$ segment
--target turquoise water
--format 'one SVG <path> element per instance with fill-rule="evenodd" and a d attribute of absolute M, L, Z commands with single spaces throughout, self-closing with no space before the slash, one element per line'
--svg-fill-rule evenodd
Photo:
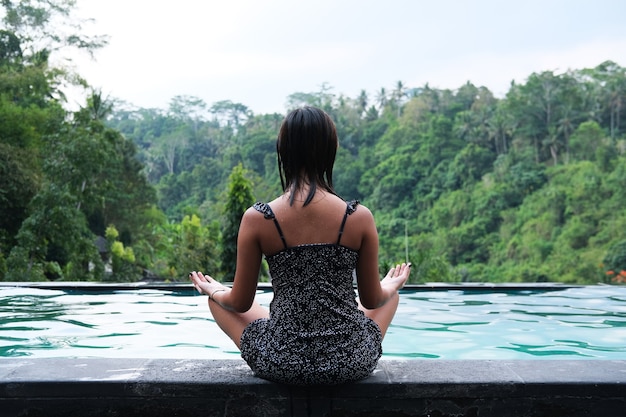
<path fill-rule="evenodd" d="M 592 286 L 553 291 L 505 291 L 407 290 L 402 293 L 398 312 L 383 344 L 383 359 L 416 358 L 475 359 L 626 359 L 626 287 Z M 220 331 L 208 312 L 206 297 L 195 295 L 194 291 L 130 290 L 107 292 L 65 291 L 18 287 L 0 288 L 0 357 L 91 357 L 232 359 L 240 356 L 233 343 Z M 270 304 L 271 292 L 259 291 L 258 298 L 262 304 Z"/>

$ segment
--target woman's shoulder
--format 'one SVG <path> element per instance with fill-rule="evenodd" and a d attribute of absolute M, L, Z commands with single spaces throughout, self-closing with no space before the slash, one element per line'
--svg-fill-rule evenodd
<path fill-rule="evenodd" d="M 263 220 L 271 220 L 276 218 L 276 210 L 280 210 L 281 205 L 284 201 L 280 196 L 271 201 L 267 202 L 257 201 L 244 212 L 243 219 L 248 218 L 246 219 L 256 221 Z"/>
<path fill-rule="evenodd" d="M 274 218 L 274 214 L 269 204 L 262 202 L 257 202 L 247 209 L 246 213 L 249 215 L 253 215 L 253 216 L 257 213 L 262 214 L 265 218 L 269 219 Z"/>
<path fill-rule="evenodd" d="M 353 215 L 357 217 L 370 217 L 374 218 L 372 213 L 368 207 L 362 204 L 357 200 L 347 201 L 348 206 L 348 210 L 352 212 L 351 216 L 352 215 Z"/>
<path fill-rule="evenodd" d="M 355 201 L 346 201 L 347 207 L 346 211 L 347 215 L 347 229 L 354 230 L 354 231 L 361 230 L 361 231 L 375 229 L 375 223 L 373 215 L 367 206 L 361 204 L 355 200 Z"/>
<path fill-rule="evenodd" d="M 274 218 L 274 214 L 270 207 L 267 203 L 260 202 L 256 202 L 245 211 L 242 217 L 242 223 L 256 224 L 265 220 Z"/>

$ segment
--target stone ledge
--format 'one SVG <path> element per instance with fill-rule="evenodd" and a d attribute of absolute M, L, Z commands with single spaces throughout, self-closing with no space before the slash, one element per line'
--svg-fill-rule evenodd
<path fill-rule="evenodd" d="M 332 387 L 293 387 L 272 383 L 255 377 L 242 360 L 140 359 L 51 358 L 47 359 L 1 358 L 0 363 L 0 415 L 8 417 L 103 416 L 203 416 L 456 416 L 504 417 L 509 416 L 587 416 L 620 417 L 626 415 L 626 361 L 584 360 L 531 360 L 527 361 L 487 360 L 381 360 L 374 374 L 364 381 Z"/>

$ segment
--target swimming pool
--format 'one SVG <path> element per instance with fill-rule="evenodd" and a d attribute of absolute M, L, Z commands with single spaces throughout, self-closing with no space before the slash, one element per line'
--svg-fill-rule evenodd
<path fill-rule="evenodd" d="M 562 289 L 539 289 L 513 290 L 509 288 L 415 288 L 403 290 L 398 313 L 383 343 L 384 359 L 438 358 L 452 359 L 626 359 L 626 287 L 606 286 L 587 286 Z M 229 359 L 239 358 L 239 353 L 234 345 L 217 327 L 206 307 L 206 297 L 197 295 L 190 287 L 167 289 L 122 289 L 112 290 L 102 287 L 74 290 L 9 285 L 0 287 L 0 357 L 29 357 L 174 358 Z M 258 296 L 262 304 L 268 305 L 272 295 L 270 290 L 260 290 Z"/>

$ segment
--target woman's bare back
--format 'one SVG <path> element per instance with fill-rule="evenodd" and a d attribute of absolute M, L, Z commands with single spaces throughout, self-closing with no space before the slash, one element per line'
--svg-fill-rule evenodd
<path fill-rule="evenodd" d="M 289 205 L 289 199 L 285 194 L 269 203 L 282 230 L 286 245 L 290 247 L 308 244 L 337 244 L 339 233 L 346 209 L 346 202 L 335 195 L 318 191 L 314 199 L 307 206 L 303 206 L 301 201 L 296 200 L 293 205 Z M 260 242 L 263 254 L 270 255 L 284 249 L 284 245 L 273 222 L 259 222 Z M 359 226 L 358 216 L 355 211 L 354 215 L 348 217 L 344 226 L 344 232 L 341 238 L 341 244 L 357 251 L 361 247 L 362 226 Z"/>

